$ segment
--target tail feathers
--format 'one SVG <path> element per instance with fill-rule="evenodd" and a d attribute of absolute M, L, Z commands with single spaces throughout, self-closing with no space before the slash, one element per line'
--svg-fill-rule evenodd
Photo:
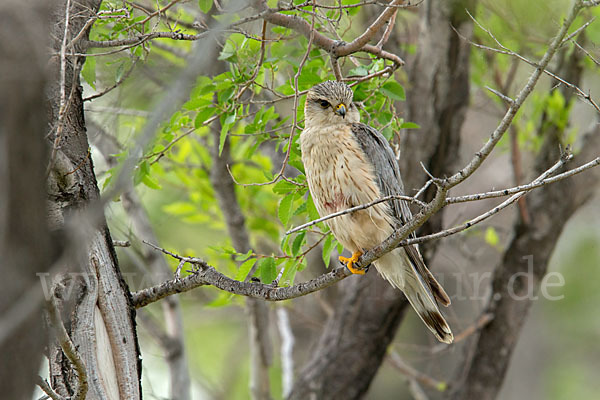
<path fill-rule="evenodd" d="M 447 307 L 452 303 L 449 297 L 443 288 L 435 278 L 431 272 L 425 267 L 426 277 L 432 292 L 436 300 L 440 302 L 444 307 Z"/>
<path fill-rule="evenodd" d="M 429 298 L 428 294 L 423 295 L 423 294 L 412 290 L 412 288 L 406 288 L 404 292 L 405 295 L 421 319 L 439 341 L 449 344 L 453 342 L 454 337 L 449 326 L 440 312 L 433 299 Z"/>
<path fill-rule="evenodd" d="M 406 297 L 421 319 L 436 337 L 439 341 L 450 344 L 454 340 L 453 335 L 449 326 L 439 310 L 436 299 L 446 306 L 450 304 L 450 299 L 444 290 L 427 269 L 425 267 L 425 278 L 421 276 L 402 249 L 398 249 L 385 255 L 375 262 L 375 266 L 383 277 L 387 280 L 395 287 L 403 291 Z"/>
<path fill-rule="evenodd" d="M 423 282 L 423 285 L 429 288 L 434 297 L 443 305 L 446 307 L 450 305 L 451 301 L 443 288 L 428 269 L 425 264 L 420 254 L 417 246 L 406 246 L 404 249 L 412 267 L 414 273 L 422 277 L 427 282 Z"/>

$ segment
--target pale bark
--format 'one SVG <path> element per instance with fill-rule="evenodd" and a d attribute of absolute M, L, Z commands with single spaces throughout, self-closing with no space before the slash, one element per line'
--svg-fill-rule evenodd
<path fill-rule="evenodd" d="M 53 156 L 48 181 L 50 223 L 53 229 L 63 231 L 67 244 L 67 251 L 59 266 L 61 274 L 54 278 L 53 290 L 59 300 L 68 332 L 85 364 L 89 386 L 87 399 L 106 398 L 140 399 L 140 360 L 135 323 L 135 314 L 128 288 L 121 275 L 111 239 L 99 201 L 99 192 L 90 155 L 83 112 L 82 91 L 79 81 L 79 67 L 83 59 L 67 56 L 64 62 L 59 55 L 52 58 L 52 67 L 55 77 L 48 91 L 51 128 L 49 139 Z M 52 12 L 54 42 L 52 46 L 56 54 L 60 54 L 62 43 L 69 43 L 81 30 L 100 5 L 100 0 L 72 2 L 66 41 L 63 42 L 65 27 L 65 3 L 60 4 Z M 60 347 L 54 341 L 49 344 L 51 385 L 61 396 L 71 396 L 79 381 Z M 72 46 L 75 52 L 84 54 L 86 50 L 78 41 Z M 64 110 L 61 118 L 61 104 Z"/>

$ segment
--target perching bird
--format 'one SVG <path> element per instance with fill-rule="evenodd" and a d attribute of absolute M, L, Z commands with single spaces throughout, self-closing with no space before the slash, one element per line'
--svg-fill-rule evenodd
<path fill-rule="evenodd" d="M 323 216 L 369 202 L 390 195 L 404 193 L 398 165 L 391 147 L 385 138 L 375 129 L 359 122 L 359 112 L 353 101 L 353 92 L 345 83 L 327 81 L 313 87 L 308 93 L 305 108 L 305 128 L 300 136 L 302 157 L 310 191 L 319 214 Z M 425 265 L 416 245 L 397 248 L 384 255 L 373 263 L 381 275 L 395 287 L 402 291 L 422 320 L 440 341 L 450 343 L 454 340 L 451 330 L 439 310 L 437 301 L 447 307 L 451 300 Z M 345 248 L 353 253 L 351 258 L 339 257 L 354 274 L 365 274 L 363 270 L 355 269 L 353 265 L 363 253 L 381 243 L 397 228 L 411 219 L 411 213 L 406 200 L 390 200 L 360 211 L 350 213 L 326 221 L 335 237 Z"/>

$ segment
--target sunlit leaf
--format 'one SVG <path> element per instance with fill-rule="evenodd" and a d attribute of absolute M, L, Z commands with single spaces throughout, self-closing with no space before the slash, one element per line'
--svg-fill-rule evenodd
<path fill-rule="evenodd" d="M 262 283 L 266 284 L 270 284 L 277 276 L 275 261 L 273 257 L 267 257 L 269 258 L 264 258 L 260 260 L 258 269 L 259 269 L 260 278 Z"/>
<path fill-rule="evenodd" d="M 385 83 L 381 89 L 381 92 L 386 96 L 394 100 L 401 101 L 405 101 L 405 93 L 404 89 L 401 85 L 393 81 Z"/>
<path fill-rule="evenodd" d="M 328 268 L 330 263 L 331 257 L 331 253 L 335 247 L 336 243 L 331 234 L 329 234 L 326 238 L 323 244 L 322 252 L 322 256 L 324 264 Z"/>
<path fill-rule="evenodd" d="M 278 212 L 278 216 L 283 225 L 286 227 L 292 214 L 292 208 L 294 197 L 295 196 L 289 195 L 282 198 L 279 204 Z"/>
<path fill-rule="evenodd" d="M 96 89 L 95 83 L 96 79 L 96 57 L 87 57 L 84 64 L 82 69 L 81 74 L 85 81 L 94 89 Z"/>
<path fill-rule="evenodd" d="M 257 261 L 257 259 L 255 258 L 250 258 L 244 262 L 240 265 L 234 279 L 238 281 L 242 281 L 245 279 L 252 268 Z"/>

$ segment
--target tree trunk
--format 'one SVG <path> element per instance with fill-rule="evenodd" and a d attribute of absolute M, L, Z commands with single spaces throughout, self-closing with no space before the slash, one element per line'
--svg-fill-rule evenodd
<path fill-rule="evenodd" d="M 65 31 L 66 14 L 64 3 L 52 12 L 52 31 L 54 56 L 51 61 L 54 77 L 48 91 L 51 128 L 48 138 L 52 148 L 48 185 L 50 222 L 52 229 L 63 232 L 67 247 L 60 264 L 62 273 L 53 279 L 51 293 L 57 297 L 67 331 L 85 364 L 89 388 L 87 399 L 140 398 L 140 386 L 141 362 L 135 325 L 135 313 L 128 288 L 120 273 L 110 234 L 105 221 L 87 139 L 79 74 L 83 58 L 67 56 L 63 62 L 60 55 Z M 56 392 L 65 397 L 72 396 L 79 380 L 61 347 L 54 341 L 49 346 L 51 383 Z M 65 43 L 71 43 L 100 6 L 101 0 L 71 2 Z M 85 53 L 84 40 L 79 40 L 65 52 Z M 82 39 L 87 39 L 87 31 Z"/>

